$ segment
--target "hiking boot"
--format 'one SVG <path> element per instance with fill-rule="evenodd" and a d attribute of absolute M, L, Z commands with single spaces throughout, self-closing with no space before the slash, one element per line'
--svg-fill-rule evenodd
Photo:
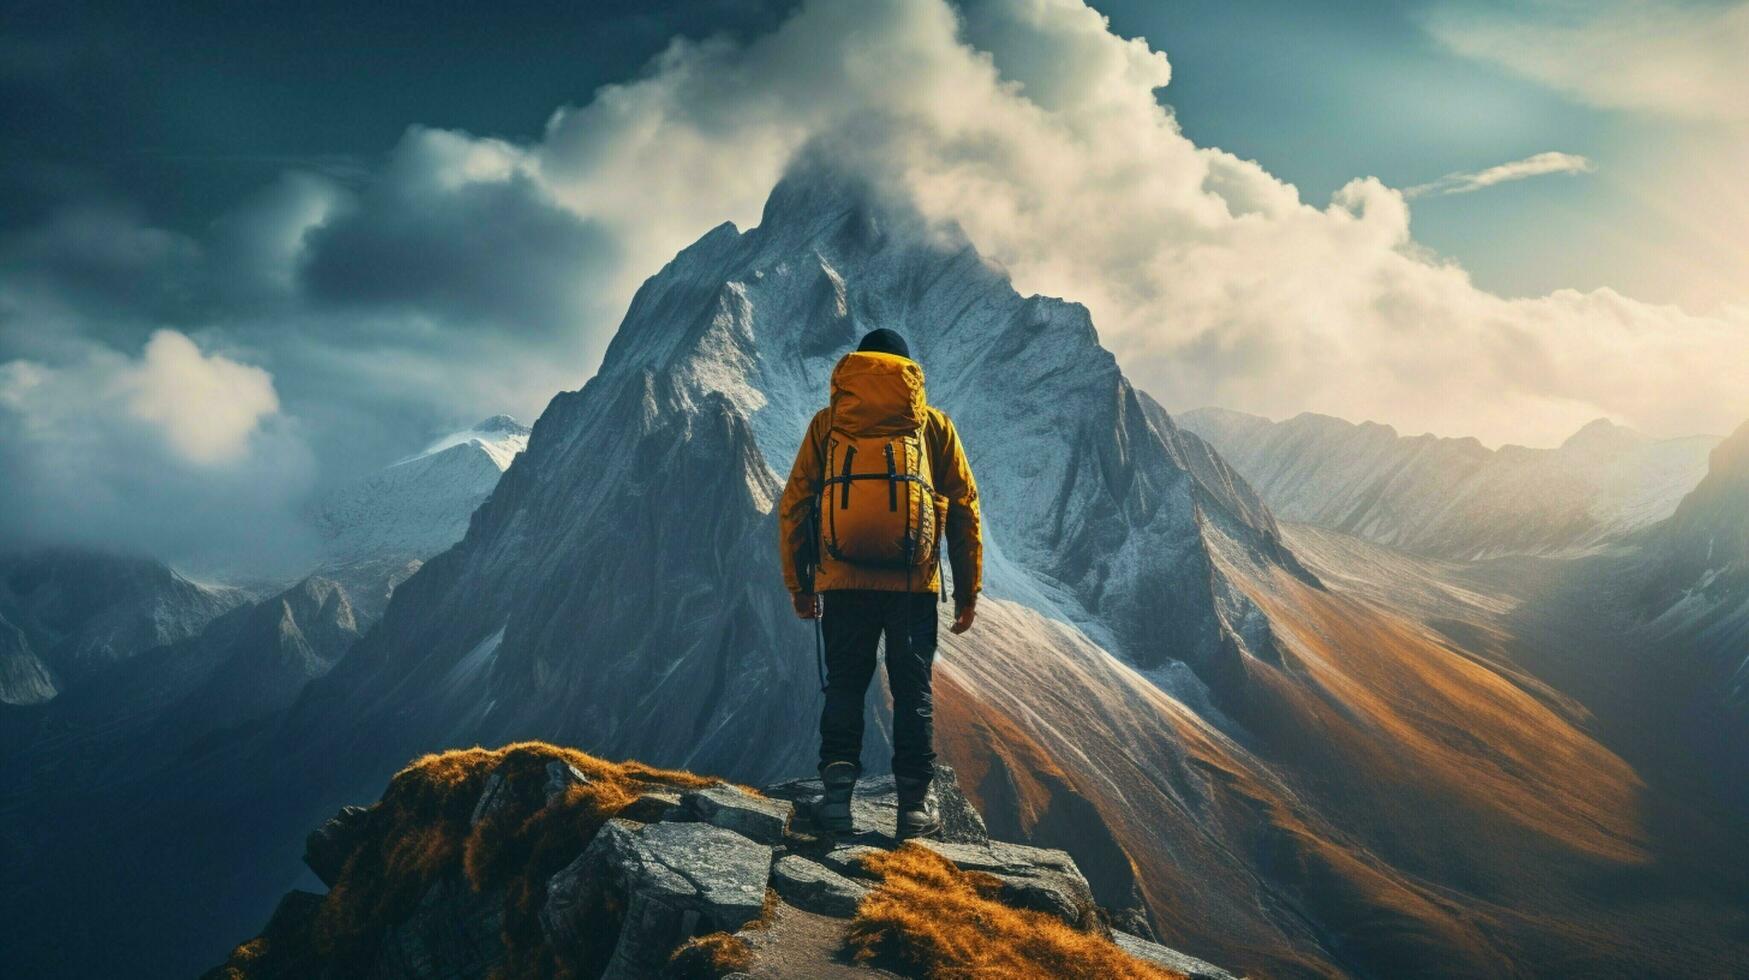
<path fill-rule="evenodd" d="M 820 801 L 815 808 L 815 822 L 823 832 L 835 834 L 850 834 L 854 832 L 851 802 L 859 771 L 855 764 L 841 761 L 827 764 L 820 771 L 824 792 Z"/>
<path fill-rule="evenodd" d="M 898 801 L 898 810 L 896 838 L 901 841 L 922 837 L 932 837 L 938 835 L 943 827 L 936 805 L 928 793 L 932 780 L 910 777 L 895 777 Z"/>

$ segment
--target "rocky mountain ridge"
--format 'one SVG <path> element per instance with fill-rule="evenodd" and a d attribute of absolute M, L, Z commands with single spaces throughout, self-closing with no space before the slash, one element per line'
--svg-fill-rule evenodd
<path fill-rule="evenodd" d="M 198 583 L 151 559 L 63 549 L 0 556 L 0 705 L 39 705 L 98 677 L 142 651 L 195 636 L 213 619 L 248 600 L 241 590 Z"/>
<path fill-rule="evenodd" d="M 1669 516 L 1706 472 L 1708 452 L 1719 440 L 1709 436 L 1657 440 L 1598 418 L 1553 450 L 1508 445 L 1492 451 L 1473 438 L 1404 437 L 1389 426 L 1371 422 L 1358 424 L 1308 412 L 1280 422 L 1222 409 L 1204 408 L 1182 414 L 1179 424 L 1208 440 L 1252 485 L 1280 518 L 1337 530 L 1414 553 L 1452 560 L 1478 560 L 1514 554 L 1574 556 L 1614 543 Z"/>

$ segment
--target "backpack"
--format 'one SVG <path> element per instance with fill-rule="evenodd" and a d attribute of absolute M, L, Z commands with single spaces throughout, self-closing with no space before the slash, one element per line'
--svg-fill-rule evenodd
<path fill-rule="evenodd" d="M 938 513 L 928 450 L 920 426 L 910 431 L 884 435 L 858 435 L 835 426 L 829 431 L 825 448 L 825 473 L 818 505 L 818 538 L 824 553 L 834 559 L 856 565 L 893 568 L 922 569 L 937 560 Z"/>

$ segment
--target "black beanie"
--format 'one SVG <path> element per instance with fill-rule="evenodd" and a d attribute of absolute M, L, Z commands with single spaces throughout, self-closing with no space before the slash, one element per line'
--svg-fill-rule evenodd
<path fill-rule="evenodd" d="M 862 339 L 857 349 L 861 352 L 874 352 L 885 353 L 910 358 L 907 342 L 895 331 L 885 328 L 881 328 L 869 332 Z"/>

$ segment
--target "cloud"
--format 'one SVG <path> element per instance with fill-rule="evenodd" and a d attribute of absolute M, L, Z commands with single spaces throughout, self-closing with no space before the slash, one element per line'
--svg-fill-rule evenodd
<path fill-rule="evenodd" d="M 1501 164 L 1478 171 L 1451 173 L 1431 182 L 1402 189 L 1403 196 L 1410 199 L 1426 196 L 1442 196 L 1472 192 L 1498 184 L 1551 174 L 1566 174 L 1589 173 L 1595 170 L 1594 164 L 1584 156 L 1553 151 L 1548 151 L 1519 160 Z"/>
<path fill-rule="evenodd" d="M 263 370 L 201 349 L 186 335 L 162 330 L 151 337 L 137 358 L 100 345 L 86 345 L 81 356 L 54 366 L 22 358 L 0 363 L 0 472 L 5 474 L 8 504 L 0 510 L 0 541 L 15 545 L 76 544 L 149 553 L 203 567 L 256 572 L 305 559 L 309 545 L 294 513 L 312 478 L 313 462 L 293 423 L 278 414 L 272 378 Z"/>
<path fill-rule="evenodd" d="M 248 438 L 256 431 L 263 417 L 276 413 L 280 407 L 270 374 L 257 367 L 241 364 L 218 355 L 206 356 L 186 335 L 161 329 L 148 340 L 139 363 L 121 372 L 113 383 L 133 418 L 155 425 L 169 445 L 185 460 L 197 466 L 212 466 L 234 461 L 246 451 Z"/>
<path fill-rule="evenodd" d="M 1602 0 L 1592 3 L 1540 0 L 1531 3 L 1483 7 L 1451 4 L 1435 8 L 1426 21 L 1432 34 L 1454 51 L 1465 56 L 1498 64 L 1513 72 L 1597 106 L 1653 112 L 1687 119 L 1749 120 L 1749 2 L 1699 3 L 1670 0 Z"/>
<path fill-rule="evenodd" d="M 43 509 L 70 498 L 102 520 L 50 522 L 71 534 L 100 526 L 165 549 L 181 534 L 207 547 L 235 544 L 188 528 L 186 497 L 212 506 L 225 526 L 294 524 L 299 495 L 414 451 L 445 430 L 503 410 L 531 419 L 555 391 L 578 387 L 595 366 L 637 286 L 692 240 L 723 220 L 752 225 L 770 188 L 801 153 L 832 160 L 909 196 L 931 220 L 956 223 L 1025 290 L 1081 300 L 1132 378 L 1174 409 L 1212 403 L 1279 416 L 1308 409 L 1450 434 L 1549 444 L 1601 414 L 1652 432 L 1726 431 L 1749 415 L 1749 308 L 1699 316 L 1600 290 L 1510 300 L 1476 288 L 1462 268 L 1415 242 L 1407 195 L 1364 176 L 1317 203 L 1252 161 L 1192 141 L 1157 96 L 1172 76 L 1168 57 L 1142 40 L 1116 37 L 1101 14 L 1070 0 L 869 0 L 860 4 L 811 0 L 773 30 L 747 40 L 676 40 L 636 78 L 554 111 L 540 139 L 521 143 L 414 125 L 369 180 L 342 183 L 322 174 L 288 174 L 197 236 L 154 229 L 123 212 L 68 213 L 0 248 L 0 349 L 11 406 L 0 412 L 0 472 L 41 488 Z M 238 400 L 215 419 L 198 418 L 170 380 L 184 371 Z M 1449 180 L 1481 187 L 1538 170 L 1576 169 L 1577 157 L 1543 155 Z M 78 424 L 89 391 L 111 391 L 89 428 Z"/>

